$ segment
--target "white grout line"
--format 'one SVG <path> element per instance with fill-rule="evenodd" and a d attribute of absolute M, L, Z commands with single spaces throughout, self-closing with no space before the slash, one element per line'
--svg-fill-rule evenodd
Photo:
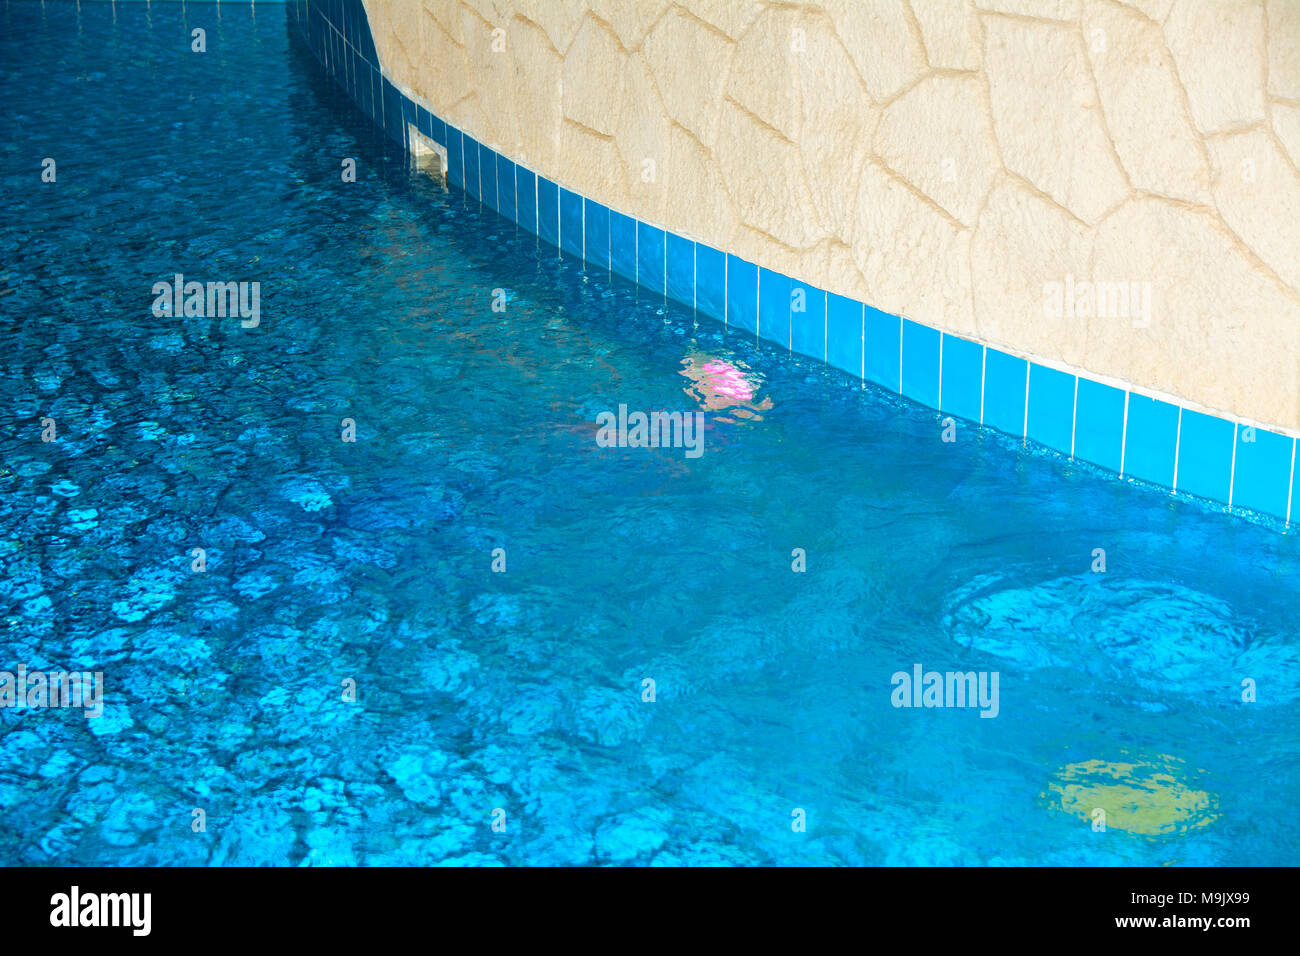
<path fill-rule="evenodd" d="M 1030 376 L 1033 362 L 1026 360 L 1026 375 L 1024 399 L 1024 414 L 1022 439 L 1027 439 L 1027 425 L 1029 410 L 1029 396 Z"/>
<path fill-rule="evenodd" d="M 984 419 L 984 407 L 985 385 L 986 372 L 987 346 L 983 346 L 981 358 L 981 388 L 980 411 L 980 424 L 983 425 Z"/>
<path fill-rule="evenodd" d="M 1074 393 L 1072 417 L 1071 444 L 1070 456 L 1073 460 L 1075 456 L 1075 447 L 1076 439 L 1075 434 L 1077 426 L 1078 393 L 1079 381 L 1079 377 L 1075 375 L 1074 386 Z"/>
<path fill-rule="evenodd" d="M 698 313 L 698 243 L 692 242 L 693 271 L 692 286 L 692 306 L 694 312 Z"/>
<path fill-rule="evenodd" d="M 724 270 L 724 296 L 723 309 L 724 327 L 729 325 L 729 257 L 723 252 Z"/>
<path fill-rule="evenodd" d="M 942 409 L 942 390 L 943 368 L 943 352 L 944 334 L 940 331 L 939 373 L 939 385 L 937 402 L 940 410 Z"/>
<path fill-rule="evenodd" d="M 865 353 L 866 349 L 865 344 L 865 303 L 862 304 L 861 335 L 860 339 L 861 379 L 865 383 Z"/>
<path fill-rule="evenodd" d="M 828 310 L 829 302 L 828 297 L 829 293 L 824 292 L 823 311 L 823 352 L 822 361 L 828 364 Z"/>
<path fill-rule="evenodd" d="M 755 318 L 756 336 L 760 335 L 759 331 L 761 328 L 761 279 L 762 267 L 756 267 L 756 298 L 755 302 L 756 308 Z"/>
<path fill-rule="evenodd" d="M 899 384 L 898 393 L 902 395 L 903 363 L 903 319 L 901 315 L 899 318 L 899 361 L 898 365 L 899 371 Z"/>
<path fill-rule="evenodd" d="M 1173 477 L 1171 488 L 1171 493 L 1177 491 L 1177 486 L 1180 458 L 1181 433 L 1182 413 L 1182 409 L 1180 406 L 1179 411 L 1176 433 L 1175 459 Z"/>
<path fill-rule="evenodd" d="M 1234 422 L 1233 441 L 1233 448 L 1231 464 L 1229 493 L 1227 502 L 1229 511 L 1231 511 L 1233 499 L 1235 479 L 1235 465 L 1237 453 L 1238 437 L 1238 433 L 1239 425 Z M 1180 412 L 1180 422 L 1181 420 L 1181 410 Z"/>
<path fill-rule="evenodd" d="M 1291 504 L 1294 491 L 1294 481 L 1295 467 L 1296 447 L 1297 441 L 1293 437 L 1293 447 L 1292 452 L 1290 474 L 1288 486 L 1287 507 L 1286 523 L 1289 524 L 1291 517 Z"/>
<path fill-rule="evenodd" d="M 1125 391 L 1124 417 L 1122 433 L 1121 458 L 1119 473 L 1120 477 L 1124 476 L 1124 472 L 1126 461 L 1126 446 L 1129 403 L 1131 392 Z"/>

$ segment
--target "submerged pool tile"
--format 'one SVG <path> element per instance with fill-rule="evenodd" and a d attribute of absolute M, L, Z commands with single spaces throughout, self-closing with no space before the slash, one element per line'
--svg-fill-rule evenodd
<path fill-rule="evenodd" d="M 479 143 L 468 135 L 464 135 L 462 140 L 463 144 L 464 186 L 466 192 L 475 199 L 481 199 L 479 172 Z"/>
<path fill-rule="evenodd" d="M 1129 392 L 1123 471 L 1125 475 L 1171 487 L 1174 479 L 1175 453 L 1178 437 L 1178 407 L 1168 403 Z"/>
<path fill-rule="evenodd" d="M 409 126 L 414 126 L 419 130 L 419 117 L 417 107 L 414 101 L 398 92 L 401 109 L 402 137 L 409 150 Z"/>
<path fill-rule="evenodd" d="M 787 276 L 762 268 L 759 273 L 758 329 L 761 337 L 788 348 L 790 344 L 791 328 L 790 319 L 791 297 L 791 280 Z"/>
<path fill-rule="evenodd" d="M 1258 428 L 1239 427 L 1237 431 L 1236 454 L 1232 495 L 1234 508 L 1244 508 L 1268 514 L 1282 519 L 1286 519 L 1294 442 L 1292 438 Z"/>
<path fill-rule="evenodd" d="M 727 255 L 727 299 L 726 304 L 727 324 L 756 334 L 758 330 L 758 266 L 733 255 Z"/>
<path fill-rule="evenodd" d="M 983 345 L 959 337 L 944 334 L 942 338 L 942 390 L 940 398 L 940 410 L 976 423 L 980 420 L 983 374 Z"/>
<path fill-rule="evenodd" d="M 1071 452 L 1075 401 L 1075 376 L 1047 366 L 1032 364 L 1029 371 L 1029 386 L 1027 428 L 1027 437 L 1069 456 Z"/>
<path fill-rule="evenodd" d="M 656 295 L 663 295 L 665 290 L 665 230 L 638 221 L 637 226 L 637 282 Z"/>
<path fill-rule="evenodd" d="M 902 325 L 902 353 L 900 390 L 902 394 L 931 408 L 938 408 L 940 392 L 940 355 L 941 335 L 938 330 L 904 319 Z"/>
<path fill-rule="evenodd" d="M 529 232 L 534 234 L 538 233 L 536 196 L 537 180 L 535 173 L 520 166 L 516 166 L 516 188 L 517 220 L 518 224 Z"/>
<path fill-rule="evenodd" d="M 865 378 L 892 391 L 900 391 L 900 381 L 901 317 L 887 314 L 867 305 L 865 309 L 864 354 Z"/>
<path fill-rule="evenodd" d="M 1235 426 L 1233 422 L 1187 409 L 1183 409 L 1178 443 L 1177 490 L 1227 504 L 1229 499 L 1232 476 L 1232 463 Z"/>
<path fill-rule="evenodd" d="M 608 207 L 585 198 L 584 220 L 585 239 L 584 258 L 597 269 L 609 271 L 610 266 L 610 212 Z"/>
<path fill-rule="evenodd" d="M 1125 391 L 1081 377 L 1078 381 L 1074 437 L 1074 456 L 1117 473 L 1120 471 L 1124 439 L 1125 416 L 1124 411 Z"/>
<path fill-rule="evenodd" d="M 827 295 L 826 332 L 827 363 L 857 378 L 862 378 L 863 347 L 863 303 L 832 293 Z"/>
<path fill-rule="evenodd" d="M 581 259 L 583 255 L 584 238 L 583 233 L 583 197 L 561 187 L 559 203 L 560 237 L 560 249 Z"/>
<path fill-rule="evenodd" d="M 405 145 L 405 130 L 403 116 L 402 96 L 395 86 L 385 77 L 382 81 L 383 113 L 384 120 L 383 127 L 386 135 L 396 143 Z"/>
<path fill-rule="evenodd" d="M 515 163 L 498 154 L 496 164 L 497 192 L 498 210 L 501 215 L 513 222 L 517 222 L 516 179 Z"/>
<path fill-rule="evenodd" d="M 537 235 L 544 241 L 558 249 L 560 245 L 559 224 L 559 187 L 554 183 L 538 175 L 537 180 L 537 220 L 538 224 Z"/>
<path fill-rule="evenodd" d="M 480 143 L 479 148 L 480 155 L 479 162 L 479 169 L 481 198 L 485 205 L 495 211 L 499 211 L 499 202 L 497 186 L 497 154 L 491 149 Z"/>
<path fill-rule="evenodd" d="M 611 209 L 609 216 L 609 236 L 610 264 L 612 271 L 633 282 L 637 282 L 637 220 Z"/>
<path fill-rule="evenodd" d="M 672 233 L 668 233 L 666 243 L 666 270 L 667 296 L 691 308 L 695 307 L 695 242 Z"/>
<path fill-rule="evenodd" d="M 824 361 L 826 350 L 826 319 L 825 310 L 827 294 L 822 290 L 804 283 L 792 280 L 790 294 L 791 347 L 794 351 Z"/>
<path fill-rule="evenodd" d="M 453 128 L 448 138 L 447 148 L 448 154 L 448 178 L 449 184 L 462 189 L 466 189 L 463 150 L 463 138 L 461 132 Z"/>
<path fill-rule="evenodd" d="M 701 243 L 696 243 L 696 309 L 700 313 L 721 321 L 725 321 L 726 275 L 726 259 L 725 254 Z"/>
<path fill-rule="evenodd" d="M 986 351 L 983 415 L 983 423 L 1010 434 L 1023 437 L 1025 420 L 1025 392 L 1028 361 L 989 347 Z"/>

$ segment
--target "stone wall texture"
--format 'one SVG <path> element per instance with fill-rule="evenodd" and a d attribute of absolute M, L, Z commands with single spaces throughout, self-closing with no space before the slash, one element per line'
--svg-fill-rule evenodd
<path fill-rule="evenodd" d="M 1234 418 L 1297 433 L 1300 422 L 1300 0 L 828 0 L 803 4 L 726 0 L 364 0 L 382 69 L 397 87 L 493 149 L 596 202 L 874 307 L 1048 364 Z M 1115 295 L 1119 282 L 1150 290 L 1149 312 L 1124 315 Z"/>

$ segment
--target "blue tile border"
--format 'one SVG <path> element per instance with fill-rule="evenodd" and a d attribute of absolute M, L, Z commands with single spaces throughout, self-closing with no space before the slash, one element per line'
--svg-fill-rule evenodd
<path fill-rule="evenodd" d="M 1025 437 L 1025 402 L 1029 369 L 1027 360 L 1006 353 L 990 347 L 986 349 L 983 412 L 982 423 L 1017 437 Z"/>
<path fill-rule="evenodd" d="M 1125 433 L 1125 447 L 1122 474 L 1172 488 L 1176 465 L 1179 411 L 1178 406 L 1129 392 Z"/>
<path fill-rule="evenodd" d="M 1076 387 L 1076 379 L 1073 375 L 1032 362 L 1029 369 L 1026 437 L 1066 455 L 1072 454 Z"/>
<path fill-rule="evenodd" d="M 727 255 L 727 290 L 725 306 L 727 324 L 758 335 L 758 294 L 759 272 L 758 267 L 733 255 Z"/>
<path fill-rule="evenodd" d="M 1080 377 L 1076 380 L 1078 388 L 1074 432 L 1074 456 L 1117 473 L 1121 473 L 1125 436 L 1126 394 L 1120 389 Z"/>
<path fill-rule="evenodd" d="M 900 393 L 930 408 L 938 409 L 940 405 L 942 335 L 938 330 L 904 319 L 902 326 L 902 352 Z"/>
<path fill-rule="evenodd" d="M 983 393 L 984 357 L 984 347 L 978 343 L 943 333 L 941 345 L 942 379 L 941 383 L 940 410 L 974 422 L 980 422 Z"/>
<path fill-rule="evenodd" d="M 780 344 L 785 344 L 788 349 L 791 345 L 791 323 L 792 281 L 788 276 L 765 269 L 760 269 L 758 288 L 758 327 L 761 337 Z"/>
<path fill-rule="evenodd" d="M 790 295 L 790 346 L 793 351 L 824 361 L 826 357 L 826 292 L 815 287 L 792 279 Z"/>
<path fill-rule="evenodd" d="M 639 220 L 562 187 L 458 130 L 383 77 L 362 0 L 297 0 L 292 15 L 313 54 L 362 111 L 397 145 L 408 150 L 407 131 L 412 126 L 447 150 L 447 183 L 496 211 L 556 251 L 625 278 L 651 294 L 674 300 L 698 313 L 830 365 L 941 412 L 1033 442 L 1114 473 L 1227 506 L 1228 510 L 1263 515 L 1289 523 L 1300 520 L 1300 491 L 1295 480 L 1297 437 L 1192 409 L 1049 366 L 885 312 Z"/>
<path fill-rule="evenodd" d="M 665 277 L 666 263 L 665 230 L 637 221 L 637 273 L 636 282 L 657 295 L 665 295 Z"/>

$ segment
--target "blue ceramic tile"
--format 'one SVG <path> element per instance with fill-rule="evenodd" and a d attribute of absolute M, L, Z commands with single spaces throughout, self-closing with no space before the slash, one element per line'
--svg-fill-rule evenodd
<path fill-rule="evenodd" d="M 581 259 L 583 255 L 584 232 L 583 219 L 583 197 L 561 187 L 559 205 L 560 233 L 560 249 Z"/>
<path fill-rule="evenodd" d="M 900 318 L 879 311 L 868 305 L 865 309 L 865 378 L 895 392 L 899 391 L 901 332 Z"/>
<path fill-rule="evenodd" d="M 1027 425 L 1027 437 L 1066 455 L 1071 455 L 1075 396 L 1075 376 L 1046 366 L 1032 364 L 1029 373 L 1029 397 Z"/>
<path fill-rule="evenodd" d="M 432 124 L 432 115 L 427 109 L 417 104 L 416 109 L 416 122 L 417 128 L 421 134 L 430 139 L 433 139 Z"/>
<path fill-rule="evenodd" d="M 698 312 L 721 321 L 725 321 L 726 260 L 725 254 L 701 243 L 696 243 L 696 308 Z"/>
<path fill-rule="evenodd" d="M 409 131 L 408 126 L 416 126 L 418 130 L 418 116 L 416 104 L 409 98 L 399 93 L 401 104 L 402 127 L 403 139 L 406 142 L 409 150 Z"/>
<path fill-rule="evenodd" d="M 585 198 L 584 223 L 585 237 L 584 256 L 587 262 L 597 269 L 608 271 L 610 267 L 610 210 L 606 206 Z"/>
<path fill-rule="evenodd" d="M 944 335 L 942 339 L 942 373 L 941 410 L 976 423 L 980 420 L 983 374 L 983 345 L 956 336 Z"/>
<path fill-rule="evenodd" d="M 637 282 L 637 221 L 623 214 L 611 210 L 609 214 L 609 237 L 610 263 L 612 271 L 634 282 Z"/>
<path fill-rule="evenodd" d="M 464 188 L 468 194 L 476 199 L 481 199 L 479 171 L 479 158 L 480 152 L 478 142 L 468 135 L 463 135 Z"/>
<path fill-rule="evenodd" d="M 1075 417 L 1074 456 L 1117 473 L 1121 470 L 1121 460 L 1124 441 L 1124 391 L 1081 377 L 1078 382 L 1077 404 Z"/>
<path fill-rule="evenodd" d="M 729 325 L 757 334 L 758 328 L 758 266 L 732 255 L 727 255 L 727 287 L 726 320 Z"/>
<path fill-rule="evenodd" d="M 479 148 L 480 155 L 479 162 L 479 167 L 481 198 L 487 206 L 495 211 L 499 211 L 499 203 L 497 185 L 497 155 L 493 150 L 480 143 Z"/>
<path fill-rule="evenodd" d="M 792 280 L 790 298 L 791 347 L 794 351 L 825 361 L 826 345 L 826 320 L 825 313 L 826 293 L 818 288 Z"/>
<path fill-rule="evenodd" d="M 448 137 L 447 149 L 448 153 L 448 178 L 450 185 L 466 190 L 465 172 L 463 153 L 463 140 L 460 131 L 453 128 L 451 133 Z"/>
<path fill-rule="evenodd" d="M 1290 506 L 1288 527 L 1293 527 L 1300 518 L 1300 482 L 1296 481 L 1293 473 L 1292 480 L 1291 501 Z M 1300 456 L 1300 449 L 1297 449 L 1297 456 Z"/>
<path fill-rule="evenodd" d="M 665 231 L 642 222 L 638 223 L 637 282 L 654 294 L 663 295 L 665 290 Z"/>
<path fill-rule="evenodd" d="M 496 165 L 498 211 L 506 218 L 513 222 L 517 220 L 516 175 L 514 163 L 503 156 L 498 155 Z"/>
<path fill-rule="evenodd" d="M 1181 429 L 1179 437 L 1176 486 L 1178 491 L 1225 503 L 1229 500 L 1232 477 L 1232 462 L 1234 438 L 1234 423 L 1212 416 L 1185 409 L 1182 413 Z"/>
<path fill-rule="evenodd" d="M 395 86 L 385 78 L 383 84 L 384 110 L 384 129 L 390 139 L 399 144 L 405 145 L 405 130 L 403 119 L 402 96 Z"/>
<path fill-rule="evenodd" d="M 1178 407 L 1164 402 L 1132 393 L 1129 394 L 1123 470 L 1124 474 L 1168 487 L 1173 486 L 1175 455 L 1178 436 Z"/>
<path fill-rule="evenodd" d="M 521 166 L 516 166 L 516 190 L 517 220 L 519 225 L 531 233 L 536 234 L 538 229 L 537 224 L 537 217 L 536 194 L 537 182 L 535 174 Z"/>
<path fill-rule="evenodd" d="M 863 304 L 838 294 L 829 293 L 827 297 L 826 314 L 826 331 L 827 363 L 850 374 L 856 378 L 861 378 L 863 373 Z"/>
<path fill-rule="evenodd" d="M 558 249 L 560 245 L 559 218 L 559 186 L 539 175 L 537 179 L 537 207 L 538 237 Z"/>
<path fill-rule="evenodd" d="M 791 296 L 791 280 L 787 276 L 761 268 L 759 277 L 758 326 L 760 336 L 788 348 L 790 344 L 791 329 L 790 320 Z"/>
<path fill-rule="evenodd" d="M 355 98 L 364 115 L 373 119 L 374 114 L 373 79 L 374 68 L 363 62 L 357 78 L 357 94 Z"/>
<path fill-rule="evenodd" d="M 668 232 L 666 246 L 666 270 L 667 296 L 693 309 L 695 305 L 695 242 Z"/>
<path fill-rule="evenodd" d="M 938 330 L 904 319 L 902 325 L 901 394 L 932 408 L 938 408 L 940 392 L 940 355 L 941 335 Z"/>
<path fill-rule="evenodd" d="M 445 147 L 447 143 L 447 127 L 444 121 L 437 117 L 431 115 L 431 135 L 435 142 Z"/>
<path fill-rule="evenodd" d="M 1239 427 L 1237 431 L 1236 456 L 1232 495 L 1234 507 L 1246 508 L 1285 519 L 1291 473 L 1293 440 L 1289 437 L 1256 428 Z"/>
<path fill-rule="evenodd" d="M 1016 436 L 1024 436 L 1025 414 L 1025 392 L 1028 364 L 1026 360 L 1012 356 L 992 348 L 986 348 L 983 423 Z"/>
<path fill-rule="evenodd" d="M 371 107 L 370 117 L 374 123 L 383 129 L 384 104 L 383 81 L 378 67 L 370 67 L 369 72 L 370 90 L 369 94 Z"/>

